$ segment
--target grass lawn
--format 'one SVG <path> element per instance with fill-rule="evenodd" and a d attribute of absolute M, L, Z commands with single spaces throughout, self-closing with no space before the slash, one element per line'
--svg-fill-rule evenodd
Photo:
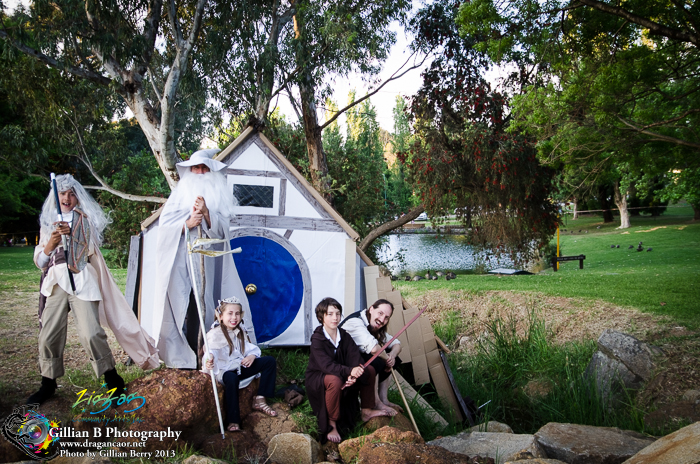
<path fill-rule="evenodd" d="M 688 207 L 669 209 L 669 213 L 657 218 L 644 217 L 632 218 L 632 227 L 625 230 L 616 229 L 619 223 L 603 224 L 601 217 L 589 216 L 563 224 L 560 241 L 563 256 L 585 254 L 584 270 L 578 270 L 578 261 L 561 263 L 558 273 L 551 269 L 529 276 L 462 275 L 455 280 L 406 282 L 400 281 L 393 283 L 405 296 L 419 296 L 427 291 L 436 289 L 480 291 L 502 290 L 524 292 L 538 292 L 557 296 L 598 299 L 656 314 L 667 315 L 692 329 L 700 328 L 700 224 L 690 222 L 692 210 Z M 645 251 L 641 252 L 627 248 L 631 245 L 637 246 L 642 241 Z M 654 249 L 650 253 L 645 250 L 650 247 Z M 610 245 L 621 245 L 613 249 Z"/>

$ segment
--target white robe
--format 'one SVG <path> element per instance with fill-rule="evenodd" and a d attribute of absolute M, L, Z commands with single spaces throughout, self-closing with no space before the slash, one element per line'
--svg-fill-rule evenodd
<path fill-rule="evenodd" d="M 157 266 L 151 332 L 158 340 L 157 344 L 160 357 L 167 367 L 180 368 L 196 368 L 197 356 L 187 342 L 183 329 L 192 286 L 189 275 L 189 264 L 183 228 L 192 208 L 178 210 L 168 207 L 167 202 L 159 218 L 156 250 Z M 239 297 L 245 314 L 250 314 L 249 305 L 231 254 L 214 258 L 204 257 L 206 286 L 204 298 L 206 308 L 205 327 L 210 327 L 214 320 L 214 313 L 218 300 L 234 296 Z M 226 238 L 226 243 L 210 246 L 214 251 L 230 250 L 229 235 L 229 218 L 210 210 L 211 227 L 206 227 L 206 221 L 202 221 L 203 236 L 210 238 Z M 201 293 L 200 259 L 203 255 L 193 254 L 194 268 L 198 289 Z M 246 328 L 254 342 L 255 336 L 252 324 L 248 323 Z M 197 235 L 197 228 L 190 231 L 192 241 Z"/>

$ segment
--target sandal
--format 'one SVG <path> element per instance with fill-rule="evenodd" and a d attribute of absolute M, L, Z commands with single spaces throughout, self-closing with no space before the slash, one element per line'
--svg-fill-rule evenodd
<path fill-rule="evenodd" d="M 230 423 L 227 427 L 226 431 L 227 430 L 229 432 L 240 432 L 241 430 L 239 424 L 234 423 Z"/>
<path fill-rule="evenodd" d="M 277 412 L 270 407 L 266 402 L 265 396 L 255 396 L 252 408 L 254 410 L 260 411 L 269 416 L 273 417 L 277 417 Z"/>

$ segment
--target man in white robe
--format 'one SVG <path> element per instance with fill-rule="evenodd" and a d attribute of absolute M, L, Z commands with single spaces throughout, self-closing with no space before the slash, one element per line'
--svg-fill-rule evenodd
<path fill-rule="evenodd" d="M 185 235 L 185 227 L 189 229 L 191 240 L 196 239 L 200 226 L 203 238 L 226 239 L 226 243 L 214 245 L 209 249 L 220 251 L 229 250 L 229 226 L 234 207 L 237 203 L 227 182 L 225 172 L 226 165 L 211 158 L 220 150 L 211 149 L 196 151 L 188 161 L 177 163 L 180 182 L 167 201 L 159 217 L 156 251 L 157 266 L 151 333 L 157 339 L 160 358 L 168 367 L 193 369 L 197 367 L 197 356 L 192 346 L 200 330 L 195 305 L 190 304 L 193 285 L 198 285 L 201 293 L 200 254 L 194 255 L 194 272 L 196 282 L 191 282 Z M 204 274 L 205 327 L 210 327 L 214 320 L 215 301 L 233 296 L 241 300 L 245 313 L 250 314 L 244 290 L 231 255 L 225 255 L 216 258 L 204 257 Z M 256 340 L 250 322 L 247 327 L 252 339 Z"/>

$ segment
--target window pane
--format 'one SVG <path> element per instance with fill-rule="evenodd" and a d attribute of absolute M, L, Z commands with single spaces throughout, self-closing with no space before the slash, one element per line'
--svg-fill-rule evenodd
<path fill-rule="evenodd" d="M 274 187 L 272 186 L 246 185 L 236 184 L 234 186 L 233 193 L 237 200 L 240 206 L 250 206 L 268 208 L 272 208 L 274 201 Z"/>

